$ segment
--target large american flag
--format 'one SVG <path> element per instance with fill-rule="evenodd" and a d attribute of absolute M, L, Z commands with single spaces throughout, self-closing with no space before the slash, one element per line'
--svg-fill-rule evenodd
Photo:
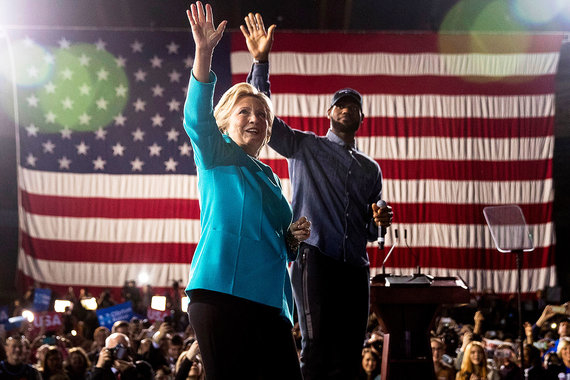
<path fill-rule="evenodd" d="M 516 291 L 515 257 L 496 252 L 481 211 L 486 205 L 515 204 L 522 206 L 537 249 L 523 257 L 523 292 L 555 285 L 552 166 L 554 101 L 554 83 L 562 35 L 485 35 L 298 33 L 278 32 L 271 57 L 272 96 L 277 114 L 294 127 L 324 135 L 329 126 L 325 114 L 332 94 L 340 87 L 354 87 L 364 94 L 365 122 L 358 134 L 357 146 L 379 162 L 384 174 L 384 196 L 396 213 L 387 248 L 395 241 L 394 229 L 400 230 L 400 243 L 386 265 L 392 273 L 411 273 L 419 263 L 424 274 L 461 276 L 476 293 L 490 288 L 501 294 Z M 182 128 L 182 112 L 194 48 L 188 31 L 94 30 L 10 31 L 13 70 L 3 70 L 6 89 L 15 81 L 18 115 L 4 94 L 2 112 L 17 118 L 19 139 L 20 244 L 18 269 L 24 282 L 36 281 L 58 290 L 68 286 L 87 286 L 93 291 L 104 288 L 119 289 L 125 282 L 146 273 L 153 288 L 167 288 L 173 280 L 185 280 L 200 231 L 197 180 L 190 144 Z M 216 50 L 213 67 L 218 77 L 216 98 L 234 82 L 243 81 L 252 64 L 240 32 L 228 32 Z M 286 194 L 291 197 L 286 161 L 267 147 L 261 157 L 282 177 Z M 372 273 L 376 273 L 385 253 L 369 245 Z"/>

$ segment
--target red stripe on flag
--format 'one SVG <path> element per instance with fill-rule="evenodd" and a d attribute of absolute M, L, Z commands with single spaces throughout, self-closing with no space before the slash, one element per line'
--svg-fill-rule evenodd
<path fill-rule="evenodd" d="M 451 138 L 465 137 L 507 138 L 552 136 L 554 132 L 554 117 L 521 118 L 517 119 L 510 118 L 500 119 L 468 118 L 405 117 L 369 117 L 365 116 L 364 121 L 357 133 L 357 137 L 364 136 L 418 137 L 435 136 L 443 136 Z M 323 108 L 323 117 L 300 117 L 290 116 L 282 117 L 277 115 L 290 126 L 297 129 L 314 132 L 318 135 L 325 135 L 330 127 L 330 120 L 325 117 L 327 111 Z"/>
<path fill-rule="evenodd" d="M 552 179 L 552 160 L 504 161 L 474 161 L 456 160 L 452 161 L 446 160 L 398 160 L 376 159 L 382 170 L 384 179 L 415 180 L 421 179 L 454 180 L 464 180 L 468 181 L 474 178 L 481 181 L 519 181 Z M 286 161 L 282 159 L 262 159 L 264 163 L 268 164 L 280 178 L 288 178 L 289 174 Z"/>
<path fill-rule="evenodd" d="M 89 198 L 77 197 L 49 196 L 29 193 L 21 190 L 21 200 L 23 208 L 29 212 L 40 215 L 55 215 L 63 217 L 95 217 L 124 219 L 141 218 L 139 219 L 154 218 L 199 219 L 199 202 L 195 199 L 154 199 L 150 200 L 144 199 Z"/>
<path fill-rule="evenodd" d="M 71 262 L 85 262 L 86 266 L 88 262 L 107 263 L 173 263 L 190 264 L 196 247 L 195 243 L 167 243 L 163 242 L 151 243 L 136 243 L 116 242 L 108 243 L 104 242 L 51 240 L 34 238 L 21 231 L 21 246 L 28 255 L 38 259 Z"/>
<path fill-rule="evenodd" d="M 477 269 L 486 270 L 513 270 L 517 269 L 515 255 L 507 253 L 502 253 L 492 249 L 459 249 L 435 247 L 414 247 L 410 249 L 400 246 L 396 247 L 386 263 L 387 272 L 390 272 L 389 268 L 415 268 L 418 264 L 425 268 L 445 268 L 463 270 L 473 270 Z M 533 251 L 523 254 L 522 268 L 542 268 L 555 265 L 554 260 L 554 255 L 550 254 L 551 247 L 537 248 Z M 371 267 L 380 267 L 391 246 L 386 246 L 383 252 L 376 247 L 368 247 Z"/>
<path fill-rule="evenodd" d="M 394 224 L 399 223 L 432 223 L 453 224 L 460 225 L 464 224 L 479 225 L 487 225 L 483 213 L 484 208 L 492 205 L 476 204 L 430 203 L 426 202 L 412 203 L 393 203 L 387 198 L 388 204 L 393 208 L 394 216 Z M 552 201 L 547 203 L 531 204 L 519 204 L 522 210 L 526 220 L 527 224 L 541 224 L 550 222 L 553 209 Z"/>
<path fill-rule="evenodd" d="M 457 54 L 473 53 L 496 54 L 558 52 L 563 39 L 563 33 L 541 34 L 534 35 L 526 34 L 475 34 L 395 33 L 372 32 L 360 33 L 326 32 L 316 32 L 312 31 L 307 33 L 295 32 L 277 32 L 272 51 L 277 52 L 298 52 L 317 53 L 321 52 L 354 53 L 375 53 L 379 52 L 409 54 L 428 53 Z M 232 34 L 232 52 L 247 51 L 247 47 L 243 36 L 240 32 Z"/>
<path fill-rule="evenodd" d="M 527 95 L 550 94 L 554 85 L 555 75 L 531 76 L 517 76 L 501 78 L 487 77 L 426 76 L 360 75 L 283 75 L 271 75 L 271 90 L 276 93 L 283 94 L 332 94 L 342 87 L 349 87 L 354 88 L 364 95 L 375 94 L 418 95 L 426 94 L 445 95 L 456 95 L 461 96 L 466 94 L 492 96 Z M 234 74 L 232 78 L 233 83 L 245 82 L 247 74 Z"/>

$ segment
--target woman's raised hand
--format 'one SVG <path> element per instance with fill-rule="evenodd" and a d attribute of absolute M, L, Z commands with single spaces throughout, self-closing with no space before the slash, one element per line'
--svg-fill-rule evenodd
<path fill-rule="evenodd" d="M 205 9 L 203 5 L 199 0 L 195 4 L 191 4 L 191 9 L 186 11 L 192 30 L 192 32 L 197 51 L 202 50 L 206 52 L 212 52 L 220 40 L 226 27 L 227 21 L 225 20 L 220 23 L 217 28 L 214 27 L 213 18 L 213 13 L 210 4 L 206 4 Z"/>

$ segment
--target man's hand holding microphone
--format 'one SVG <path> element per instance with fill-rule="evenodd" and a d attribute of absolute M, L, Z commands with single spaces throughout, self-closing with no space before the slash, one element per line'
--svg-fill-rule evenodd
<path fill-rule="evenodd" d="M 379 200 L 378 202 L 371 205 L 373 213 L 373 218 L 375 223 L 378 227 L 378 242 L 380 249 L 383 249 L 385 240 L 386 228 L 392 224 L 393 214 L 392 207 L 388 205 L 384 200 Z"/>

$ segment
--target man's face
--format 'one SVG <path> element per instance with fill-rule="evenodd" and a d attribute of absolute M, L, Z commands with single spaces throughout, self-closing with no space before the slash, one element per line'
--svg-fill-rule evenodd
<path fill-rule="evenodd" d="M 21 365 L 24 361 L 24 353 L 23 344 L 19 339 L 9 338 L 6 343 L 5 346 L 7 361 L 10 365 Z"/>
<path fill-rule="evenodd" d="M 558 333 L 560 337 L 570 336 L 569 335 L 570 330 L 569 327 L 569 322 L 567 321 L 561 321 L 559 324 Z"/>
<path fill-rule="evenodd" d="M 432 358 L 433 362 L 435 363 L 440 361 L 444 353 L 444 347 L 438 342 L 431 342 Z"/>
<path fill-rule="evenodd" d="M 334 106 L 329 109 L 326 116 L 331 120 L 331 127 L 335 130 L 339 132 L 353 134 L 357 131 L 361 124 L 363 119 L 363 115 L 357 102 L 350 97 L 347 96 L 342 98 L 336 102 Z"/>

